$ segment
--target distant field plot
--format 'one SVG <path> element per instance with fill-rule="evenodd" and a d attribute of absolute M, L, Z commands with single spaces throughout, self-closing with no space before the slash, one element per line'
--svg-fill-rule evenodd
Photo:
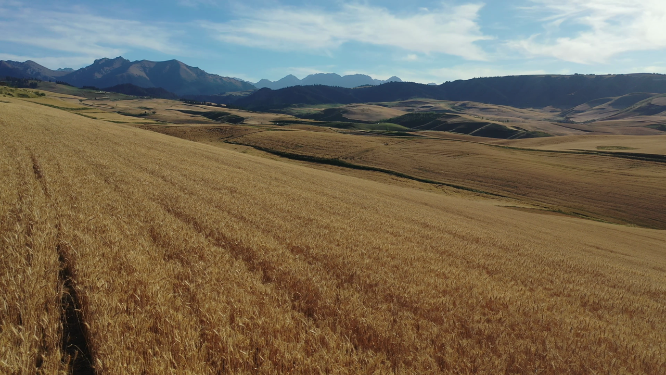
<path fill-rule="evenodd" d="M 581 150 L 587 150 L 592 151 L 596 150 L 617 151 L 637 153 L 666 155 L 666 133 L 662 135 L 642 136 L 590 135 L 582 137 L 577 136 L 571 137 L 558 137 L 534 139 L 527 139 L 511 141 L 496 141 L 497 144 L 509 145 L 517 147 L 536 148 L 546 150 L 558 150 L 562 151 Z"/>
<path fill-rule="evenodd" d="M 345 161 L 357 165 L 380 168 L 435 182 L 447 183 L 500 195 L 572 214 L 607 221 L 666 229 L 666 178 L 664 163 L 599 155 L 550 152 L 497 147 L 472 141 L 485 139 L 471 137 L 430 139 L 422 137 L 410 139 L 393 139 L 385 137 L 359 137 L 354 135 L 330 133 L 322 134 L 305 131 L 293 132 L 255 132 L 233 139 L 233 142 L 279 152 L 313 156 Z M 651 144 L 635 151 L 648 153 L 661 147 L 662 141 L 648 137 L 634 139 L 635 144 Z M 557 145 L 557 138 L 509 141 L 511 145 Z M 594 143 L 588 149 L 602 151 L 595 147 L 607 145 L 618 146 L 612 140 L 603 137 L 601 143 Z M 484 140 L 488 142 L 503 143 L 508 141 Z M 632 141 L 618 144 L 632 146 Z M 602 150 L 613 153 L 618 150 Z"/>
<path fill-rule="evenodd" d="M 0 107 L 0 368 L 1 374 L 89 372 L 115 374 L 183 374 L 518 373 L 664 373 L 666 369 L 666 232 L 659 230 L 630 227 L 496 206 L 492 201 L 473 201 L 351 177 L 222 149 L 119 124 L 90 119 L 62 110 L 4 97 Z M 504 189 L 529 192 L 540 181 L 550 181 L 575 199 L 602 200 L 632 186 L 655 211 L 663 211 L 652 184 L 663 186 L 663 168 L 620 159 L 532 156 L 532 163 L 519 151 L 471 143 L 410 141 L 317 132 L 321 143 L 314 144 L 305 131 L 273 131 L 243 135 L 239 140 L 290 150 L 300 143 L 303 152 L 330 144 L 325 156 L 345 158 L 356 163 L 389 162 L 399 167 L 428 158 L 408 171 L 450 179 L 468 169 L 458 180 L 470 184 L 476 180 L 468 171 L 488 151 L 496 162 L 486 168 L 507 175 Z M 606 185 L 594 185 L 592 180 L 575 180 L 596 170 Z M 529 179 L 512 169 L 513 161 L 531 172 Z M 590 183 L 595 197 L 573 194 Z M 444 164 L 457 165 L 457 173 L 441 175 Z M 549 180 L 550 174 L 579 176 L 562 181 Z M 290 134 L 294 138 L 265 137 L 269 134 Z M 488 189 L 491 180 L 474 182 Z"/>

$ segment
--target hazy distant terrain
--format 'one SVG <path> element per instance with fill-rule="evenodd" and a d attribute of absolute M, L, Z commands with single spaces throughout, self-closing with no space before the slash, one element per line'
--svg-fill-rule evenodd
<path fill-rule="evenodd" d="M 295 86 L 321 85 L 342 87 L 347 88 L 353 88 L 361 86 L 373 86 L 391 82 L 403 82 L 400 78 L 394 76 L 386 80 L 382 80 L 374 79 L 368 75 L 358 74 L 341 76 L 334 73 L 318 73 L 309 75 L 301 80 L 293 75 L 289 75 L 277 81 L 272 81 L 263 79 L 253 85 L 258 89 L 267 88 L 275 90 Z"/>
<path fill-rule="evenodd" d="M 376 102 L 385 102 L 418 98 L 460 101 L 471 101 L 525 108 L 542 108 L 550 106 L 562 109 L 572 108 L 591 101 L 608 97 L 616 97 L 634 93 L 666 93 L 666 75 L 656 74 L 629 74 L 625 75 L 555 75 L 515 76 L 484 78 L 447 82 L 440 85 L 430 85 L 402 82 L 394 82 L 376 86 L 353 89 L 324 86 L 296 86 L 278 90 L 262 89 L 247 97 L 239 99 L 236 104 L 244 107 L 263 110 L 284 108 L 296 104 L 318 104 L 335 103 L 342 104 Z"/>

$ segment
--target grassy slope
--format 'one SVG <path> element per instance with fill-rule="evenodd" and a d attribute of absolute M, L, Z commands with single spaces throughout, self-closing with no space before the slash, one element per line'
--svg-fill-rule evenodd
<path fill-rule="evenodd" d="M 343 160 L 355 164 L 388 169 L 415 177 L 454 184 L 502 195 L 573 214 L 582 215 L 618 223 L 629 223 L 659 228 L 666 228 L 666 200 L 658 198 L 666 196 L 666 176 L 663 172 L 664 164 L 596 155 L 585 155 L 510 149 L 452 139 L 422 139 L 397 140 L 381 137 L 360 137 L 342 134 L 300 131 L 296 132 L 255 132 L 233 139 L 234 142 L 284 152 Z"/>
<path fill-rule="evenodd" d="M 97 370 L 109 373 L 275 373 L 365 373 L 512 372 L 567 373 L 598 372 L 660 373 L 664 371 L 666 265 L 664 232 L 525 212 L 393 186 L 258 158 L 124 126 L 89 119 L 46 107 L 10 99 L 0 105 L 0 266 L 0 372 L 34 372 L 38 363 L 44 371 L 66 370 L 60 345 L 60 301 L 68 274 L 82 310 L 91 359 Z"/>
<path fill-rule="evenodd" d="M 666 155 L 666 134 L 662 135 L 642 136 L 616 135 L 591 135 L 582 137 L 578 136 L 573 136 L 557 137 L 534 139 L 512 140 L 508 141 L 502 140 L 494 143 L 517 147 L 567 151 L 568 150 L 586 150 L 593 151 L 602 150 L 651 154 Z"/>

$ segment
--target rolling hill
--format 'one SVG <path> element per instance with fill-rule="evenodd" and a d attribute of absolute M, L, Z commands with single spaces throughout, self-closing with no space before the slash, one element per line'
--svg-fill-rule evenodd
<path fill-rule="evenodd" d="M 120 84 L 115 86 L 102 89 L 103 91 L 119 93 L 127 95 L 145 97 L 149 97 L 165 99 L 172 99 L 177 100 L 179 96 L 162 88 L 146 88 L 127 83 L 128 84 Z"/>
<path fill-rule="evenodd" d="M 295 86 L 278 90 L 262 89 L 247 97 L 241 98 L 235 104 L 251 109 L 262 110 L 277 110 L 298 104 L 316 104 L 335 103 L 342 104 L 376 102 L 386 102 L 418 98 L 459 101 L 471 101 L 525 108 L 540 108 L 551 106 L 566 110 L 600 98 L 617 97 L 633 93 L 666 93 L 666 76 L 658 74 L 629 74 L 625 75 L 548 75 L 493 77 L 447 82 L 437 86 L 403 82 L 392 82 L 377 86 L 352 89 L 326 86 Z"/>

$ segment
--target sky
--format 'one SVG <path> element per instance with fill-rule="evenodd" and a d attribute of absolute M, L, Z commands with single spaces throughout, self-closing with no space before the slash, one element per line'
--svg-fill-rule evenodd
<path fill-rule="evenodd" d="M 28 1 L 0 0 L 0 60 L 35 61 L 49 68 L 79 68 L 92 64 L 96 58 L 123 56 L 128 59 L 161 61 L 175 59 L 208 72 L 255 82 L 263 78 L 276 80 L 292 73 L 301 79 L 312 73 L 367 74 L 380 80 L 396 75 L 406 81 L 434 83 L 478 77 L 530 74 L 553 74 L 666 73 L 666 0 L 558 0 L 472 1 L 388 0 L 384 1 L 310 0 L 112 0 L 34 0 Z"/>

